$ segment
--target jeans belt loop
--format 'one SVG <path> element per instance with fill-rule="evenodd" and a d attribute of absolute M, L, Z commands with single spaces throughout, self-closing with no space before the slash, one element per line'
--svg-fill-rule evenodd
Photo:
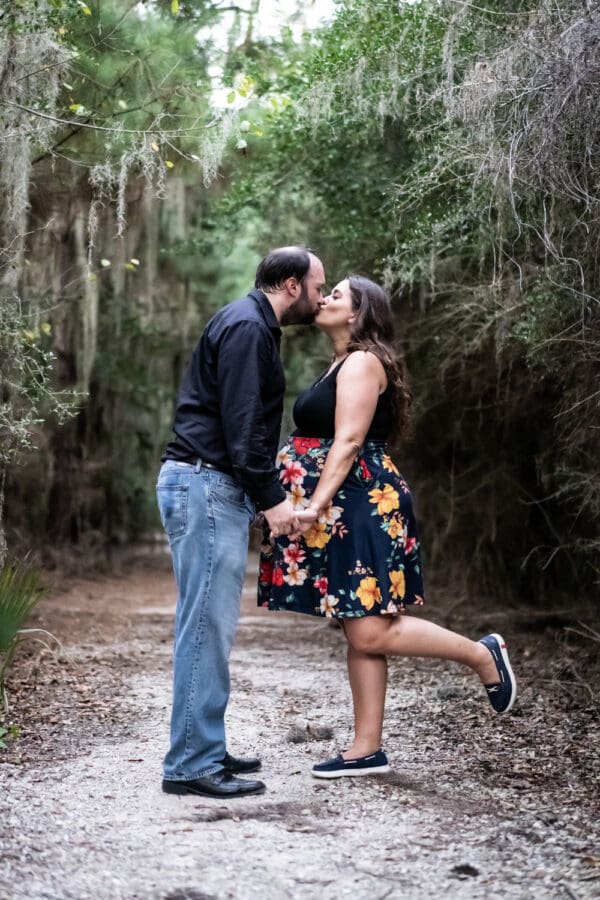
<path fill-rule="evenodd" d="M 195 465 L 194 470 L 194 474 L 199 474 L 202 466 L 202 459 L 198 458 Z"/>

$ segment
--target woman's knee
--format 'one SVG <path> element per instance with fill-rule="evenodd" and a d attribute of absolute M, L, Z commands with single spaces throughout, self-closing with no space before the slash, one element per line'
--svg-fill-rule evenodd
<path fill-rule="evenodd" d="M 350 620 L 344 623 L 344 628 L 347 639 L 354 649 L 361 652 L 380 655 L 385 653 L 386 639 L 390 623 L 386 620 L 365 617 L 363 618 Z"/>

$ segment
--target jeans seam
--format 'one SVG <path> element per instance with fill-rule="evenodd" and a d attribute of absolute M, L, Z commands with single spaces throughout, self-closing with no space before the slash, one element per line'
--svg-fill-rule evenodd
<path fill-rule="evenodd" d="M 194 656 L 192 665 L 191 682 L 188 692 L 186 711 L 186 735 L 183 755 L 187 758 L 190 747 L 193 702 L 196 691 L 196 675 L 198 667 L 202 638 L 204 633 L 205 615 L 205 609 L 206 603 L 204 603 L 198 619 L 194 647 Z M 212 505 L 210 501 L 210 491 L 207 490 L 207 506 L 209 526 L 208 533 L 209 555 L 209 565 L 204 587 L 204 595 L 207 599 L 212 582 L 214 563 L 214 515 Z M 207 480 L 203 479 L 205 489 L 207 489 Z M 209 771 L 204 774 L 211 774 Z"/>
<path fill-rule="evenodd" d="M 209 767 L 198 772 L 193 775 L 183 778 L 169 777 L 164 780 L 171 781 L 176 781 L 179 783 L 184 783 L 192 781 L 202 777 L 206 777 L 224 770 L 224 768 L 220 763 Z"/>

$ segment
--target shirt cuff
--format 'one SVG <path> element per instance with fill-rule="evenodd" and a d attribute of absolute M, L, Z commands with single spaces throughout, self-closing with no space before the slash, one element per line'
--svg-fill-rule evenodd
<path fill-rule="evenodd" d="M 256 505 L 259 510 L 269 509 L 286 500 L 287 496 L 285 490 L 279 481 L 278 481 L 262 489 L 258 492 L 252 492 L 251 496 Z"/>

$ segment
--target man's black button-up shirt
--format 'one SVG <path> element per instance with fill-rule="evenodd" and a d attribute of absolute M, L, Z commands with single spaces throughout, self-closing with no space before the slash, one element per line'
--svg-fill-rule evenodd
<path fill-rule="evenodd" d="M 281 331 L 272 306 L 262 291 L 254 289 L 246 297 L 224 306 L 207 324 L 196 348 L 180 389 L 173 428 L 176 437 L 168 444 L 163 458 L 190 462 L 199 458 L 232 475 L 240 484 L 260 509 L 267 509 L 283 501 L 286 495 L 279 479 L 275 463 L 282 417 L 285 379 L 279 353 Z"/>

